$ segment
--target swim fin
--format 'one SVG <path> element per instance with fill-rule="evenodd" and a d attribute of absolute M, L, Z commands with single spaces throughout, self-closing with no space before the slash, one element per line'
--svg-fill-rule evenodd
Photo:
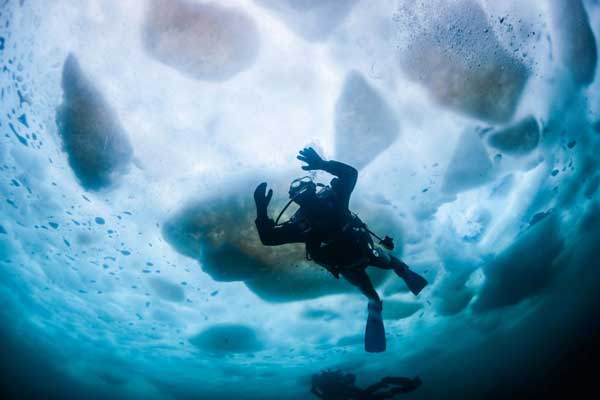
<path fill-rule="evenodd" d="M 420 275 L 414 272 L 409 269 L 407 269 L 401 276 L 404 280 L 406 284 L 409 289 L 415 296 L 419 294 L 424 287 L 428 285 L 428 281 Z"/>
<path fill-rule="evenodd" d="M 395 257 L 393 257 L 392 260 L 395 272 L 398 276 L 404 280 L 406 284 L 409 289 L 415 296 L 419 294 L 424 287 L 428 285 L 428 281 L 420 275 L 412 271 L 406 264 Z"/>
<path fill-rule="evenodd" d="M 368 305 L 368 317 L 365 332 L 365 352 L 384 352 L 386 349 L 386 343 L 385 332 L 382 317 L 382 302 L 374 302 L 370 301 Z"/>

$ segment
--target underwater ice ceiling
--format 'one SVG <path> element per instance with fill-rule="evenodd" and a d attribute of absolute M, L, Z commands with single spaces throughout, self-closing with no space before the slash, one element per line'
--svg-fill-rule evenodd
<path fill-rule="evenodd" d="M 600 6 L 597 0 L 433 0 L 428 2 L 345 0 L 130 0 L 0 0 L 0 293 L 3 321 L 0 336 L 14 350 L 12 394 L 28 397 L 82 398 L 85 393 L 100 398 L 310 399 L 310 375 L 328 367 L 354 372 L 364 384 L 387 375 L 422 376 L 423 386 L 406 398 L 466 398 L 457 380 L 465 380 L 473 399 L 503 390 L 499 382 L 554 360 L 558 350 L 597 308 L 600 297 L 600 217 L 598 155 L 600 148 L 600 83 L 597 70 Z M 265 248 L 257 238 L 252 192 L 258 183 L 266 180 L 275 191 L 270 211 L 273 216 L 286 204 L 289 180 L 303 175 L 295 153 L 310 144 L 327 157 L 355 165 L 360 175 L 350 205 L 373 230 L 395 237 L 397 255 L 432 283 L 415 299 L 395 275 L 369 271 L 383 299 L 388 351 L 369 355 L 362 349 L 366 303 L 357 290 L 306 259 L 303 245 Z M 330 182 L 326 173 L 317 173 L 317 181 Z"/>

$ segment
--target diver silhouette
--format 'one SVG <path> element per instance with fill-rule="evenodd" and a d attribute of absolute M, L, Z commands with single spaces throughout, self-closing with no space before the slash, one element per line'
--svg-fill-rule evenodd
<path fill-rule="evenodd" d="M 355 386 L 356 376 L 350 373 L 344 373 L 339 370 L 332 371 L 326 370 L 311 376 L 311 393 L 323 400 L 376 400 L 391 399 L 395 397 L 399 394 L 411 392 L 415 390 L 421 385 L 422 381 L 418 376 L 412 379 L 404 377 L 385 377 L 378 382 L 363 389 Z"/>
<path fill-rule="evenodd" d="M 369 299 L 367 323 L 365 333 L 365 350 L 369 352 L 381 352 L 386 350 L 385 335 L 382 319 L 382 302 L 365 270 L 369 266 L 392 270 L 403 279 L 413 294 L 417 295 L 428 283 L 424 278 L 409 269 L 406 264 L 389 252 L 374 243 L 371 236 L 373 234 L 357 215 L 349 211 L 349 199 L 357 181 L 358 173 L 355 168 L 337 161 L 324 161 L 313 148 L 309 147 L 300 151 L 297 158 L 307 164 L 301 168 L 308 171 L 317 170 L 325 171 L 335 176 L 328 186 L 317 184 L 308 176 L 296 179 L 291 184 L 289 190 L 290 200 L 286 207 L 293 201 L 300 207 L 289 220 L 283 223 L 277 223 L 283 212 L 282 210 L 276 222 L 268 216 L 268 206 L 273 194 L 272 188 L 266 191 L 267 186 L 266 182 L 260 183 L 254 191 L 257 214 L 255 222 L 262 245 L 273 246 L 294 243 L 305 243 L 307 258 L 321 265 L 337 278 L 341 275 L 349 282 L 356 287 Z M 390 250 L 394 249 L 392 239 L 387 237 L 378 242 Z"/>

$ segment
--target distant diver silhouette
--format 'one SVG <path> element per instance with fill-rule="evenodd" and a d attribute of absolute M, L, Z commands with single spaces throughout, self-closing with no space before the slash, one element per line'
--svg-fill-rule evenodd
<path fill-rule="evenodd" d="M 339 370 L 326 370 L 311 376 L 311 393 L 323 400 L 374 400 L 393 399 L 397 395 L 414 391 L 423 383 L 418 376 L 412 379 L 404 377 L 385 377 L 378 382 L 363 389 L 355 386 L 356 376 L 350 373 L 344 373 Z"/>
<path fill-rule="evenodd" d="M 382 319 L 382 302 L 365 270 L 368 265 L 384 269 L 393 269 L 396 274 L 403 279 L 413 294 L 417 295 L 428 283 L 424 278 L 409 269 L 405 263 L 373 242 L 372 235 L 379 239 L 379 244 L 389 250 L 393 250 L 393 240 L 387 236 L 383 239 L 371 232 L 358 216 L 349 210 L 349 200 L 357 180 L 358 173 L 355 168 L 337 161 L 324 161 L 313 148 L 309 147 L 300 151 L 297 158 L 308 165 L 301 166 L 303 170 L 323 170 L 335 176 L 328 186 L 316 183 L 308 176 L 296 179 L 291 184 L 289 190 L 290 200 L 275 221 L 268 216 L 267 208 L 273 194 L 272 188 L 266 191 L 267 182 L 260 183 L 255 190 L 254 195 L 257 212 L 256 225 L 261 242 L 265 245 L 272 246 L 294 243 L 305 243 L 307 259 L 312 260 L 325 268 L 337 278 L 341 275 L 349 282 L 358 288 L 369 299 L 367 323 L 365 333 L 365 351 L 370 352 L 384 352 L 386 347 L 385 334 Z M 285 210 L 293 202 L 301 206 L 288 221 L 278 224 L 279 219 Z"/>

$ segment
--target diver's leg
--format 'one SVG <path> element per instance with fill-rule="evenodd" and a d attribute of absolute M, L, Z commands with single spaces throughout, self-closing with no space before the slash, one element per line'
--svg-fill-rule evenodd
<path fill-rule="evenodd" d="M 388 269 L 394 269 L 392 262 L 391 255 L 386 252 L 382 250 L 374 250 L 371 257 L 369 259 L 369 265 L 382 269 L 390 270 Z"/>
<path fill-rule="evenodd" d="M 409 270 L 409 266 L 389 252 L 384 250 L 375 248 L 371 251 L 371 255 L 369 258 L 369 265 L 379 268 L 388 270 L 393 269 L 401 278 Z"/>
<path fill-rule="evenodd" d="M 390 388 L 389 392 L 394 395 L 404 393 L 408 393 L 413 391 L 417 389 L 422 383 L 421 379 L 418 376 L 413 379 L 405 378 L 392 378 L 396 380 L 395 382 L 390 382 L 391 384 L 396 385 L 396 387 Z"/>
<path fill-rule="evenodd" d="M 369 265 L 372 266 L 383 269 L 393 269 L 398 271 L 402 273 L 406 270 L 408 270 L 408 266 L 398 258 L 394 256 L 389 252 L 385 251 L 381 249 L 375 249 L 372 251 L 372 255 L 369 259 Z"/>
<path fill-rule="evenodd" d="M 418 376 L 414 378 L 400 377 L 391 377 L 387 376 L 389 377 L 384 377 L 380 382 L 380 383 L 389 385 L 391 384 L 399 386 L 417 386 L 421 384 L 421 380 Z"/>
<path fill-rule="evenodd" d="M 370 256 L 369 265 L 384 269 L 393 269 L 398 276 L 403 279 L 410 290 L 414 295 L 418 295 L 423 288 L 428 284 L 427 280 L 418 274 L 410 270 L 407 264 L 402 261 L 390 253 L 380 250 L 374 250 L 372 258 Z"/>
<path fill-rule="evenodd" d="M 371 301 L 376 303 L 380 303 L 381 301 L 371 281 L 364 268 L 357 268 L 359 269 L 343 270 L 341 271 L 341 275 L 350 283 L 355 286 Z"/>
<path fill-rule="evenodd" d="M 368 309 L 368 317 L 365 332 L 365 350 L 368 352 L 383 352 L 386 348 L 386 342 L 382 316 L 382 302 L 365 270 L 365 266 L 353 269 L 342 270 L 341 274 L 350 283 L 359 288 L 364 295 L 369 298 Z"/>
<path fill-rule="evenodd" d="M 386 377 L 382 379 L 377 383 L 370 386 L 364 390 L 365 393 L 371 396 L 370 399 L 388 399 L 395 398 L 397 394 L 412 392 L 418 388 L 421 384 L 421 380 L 418 376 L 413 379 L 402 377 Z M 387 386 L 393 386 L 391 388 Z"/>
<path fill-rule="evenodd" d="M 364 392 L 367 394 L 371 394 L 371 395 L 383 388 L 387 388 L 387 384 L 382 381 L 380 381 L 376 383 L 371 385 L 364 389 Z"/>

